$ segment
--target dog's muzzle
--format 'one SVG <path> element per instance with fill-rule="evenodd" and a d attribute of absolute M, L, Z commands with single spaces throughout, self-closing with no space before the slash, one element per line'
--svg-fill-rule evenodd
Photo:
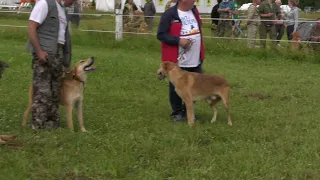
<path fill-rule="evenodd" d="M 166 76 L 161 72 L 157 72 L 157 77 L 158 75 L 159 80 L 161 80 L 165 79 Z"/>

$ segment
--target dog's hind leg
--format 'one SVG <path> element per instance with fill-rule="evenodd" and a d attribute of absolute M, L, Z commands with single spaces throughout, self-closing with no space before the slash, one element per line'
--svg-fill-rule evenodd
<path fill-rule="evenodd" d="M 219 95 L 221 98 L 225 106 L 227 114 L 228 124 L 231 125 L 232 125 L 232 123 L 229 111 L 229 93 L 230 87 L 228 86 L 224 88 L 223 88 L 220 93 Z"/>
<path fill-rule="evenodd" d="M 211 123 L 215 122 L 216 121 L 217 113 L 217 109 L 215 105 L 221 100 L 221 98 L 217 96 L 213 96 L 208 98 L 207 97 L 206 101 L 213 110 L 213 117 L 211 121 Z"/>

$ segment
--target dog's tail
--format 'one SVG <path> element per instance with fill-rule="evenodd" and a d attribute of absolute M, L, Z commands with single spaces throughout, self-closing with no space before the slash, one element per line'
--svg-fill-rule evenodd
<path fill-rule="evenodd" d="M 29 100 L 27 108 L 24 113 L 23 122 L 22 121 L 22 126 L 25 126 L 27 124 L 28 116 L 31 110 L 32 104 L 33 88 L 32 83 L 29 88 Z"/>

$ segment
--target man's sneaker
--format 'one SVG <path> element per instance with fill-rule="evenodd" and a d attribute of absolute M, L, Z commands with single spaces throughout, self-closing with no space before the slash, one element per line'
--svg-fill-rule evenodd
<path fill-rule="evenodd" d="M 185 116 L 184 118 L 183 114 L 177 114 L 175 115 L 171 115 L 173 119 L 174 124 L 175 123 L 178 123 L 185 122 Z"/>
<path fill-rule="evenodd" d="M 187 114 L 186 111 L 183 111 L 183 117 L 187 118 Z M 196 113 L 195 116 L 195 120 L 200 120 L 198 115 Z"/>

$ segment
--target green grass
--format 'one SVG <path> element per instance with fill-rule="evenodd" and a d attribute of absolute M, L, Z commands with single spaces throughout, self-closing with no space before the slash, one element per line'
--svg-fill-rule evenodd
<path fill-rule="evenodd" d="M 114 41 L 114 34 L 73 31 L 73 65 L 76 61 L 95 55 L 97 70 L 90 73 L 85 92 L 84 113 L 85 125 L 89 133 L 85 134 L 79 132 L 77 121 L 74 116 L 75 133 L 70 133 L 66 125 L 64 111 L 62 110 L 61 128 L 52 132 L 45 131 L 37 133 L 20 126 L 27 103 L 27 90 L 32 77 L 31 56 L 25 51 L 26 31 L 22 28 L 8 28 L 0 27 L 0 57 L 11 65 L 0 81 L 0 134 L 17 134 L 22 147 L 18 149 L 2 145 L 0 149 L 0 180 L 30 179 L 34 180 L 69 179 L 182 179 L 267 179 L 320 179 L 320 154 L 319 121 L 320 113 L 318 109 L 320 81 L 319 66 L 313 55 L 300 52 L 291 52 L 283 49 L 278 55 L 267 50 L 247 50 L 243 41 L 234 41 L 230 43 L 214 40 L 206 40 L 206 58 L 204 66 L 205 73 L 216 73 L 225 77 L 231 83 L 231 114 L 233 126 L 227 126 L 226 114 L 222 104 L 218 105 L 217 123 L 211 124 L 212 112 L 204 102 L 197 103 L 195 109 L 201 119 L 193 130 L 186 124 L 173 124 L 170 119 L 170 108 L 168 100 L 168 82 L 157 80 L 156 71 L 160 63 L 160 45 L 154 36 L 124 36 L 124 40 L 120 42 Z M 10 20 L 11 25 L 20 20 Z M 89 27 L 88 23 L 83 23 L 82 27 Z"/>

